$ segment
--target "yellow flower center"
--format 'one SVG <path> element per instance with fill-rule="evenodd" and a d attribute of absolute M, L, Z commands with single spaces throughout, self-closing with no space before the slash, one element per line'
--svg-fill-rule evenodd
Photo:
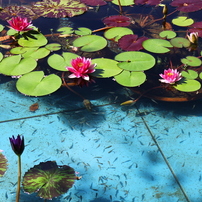
<path fill-rule="evenodd" d="M 167 73 L 167 76 L 171 76 L 175 74 L 172 73 Z"/>

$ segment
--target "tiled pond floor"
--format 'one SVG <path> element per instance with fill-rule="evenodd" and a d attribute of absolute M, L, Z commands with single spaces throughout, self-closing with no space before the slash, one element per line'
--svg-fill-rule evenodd
<path fill-rule="evenodd" d="M 83 177 L 65 194 L 51 201 L 56 202 L 151 202 L 202 202 L 202 175 L 201 170 L 202 154 L 202 105 L 201 101 L 185 103 L 168 103 L 156 102 L 143 98 L 133 106 L 120 106 L 120 103 L 129 99 L 128 91 L 123 89 L 109 81 L 109 85 L 105 84 L 105 88 L 100 84 L 95 84 L 88 88 L 76 89 L 93 102 L 95 106 L 92 111 L 88 111 L 82 106 L 82 101 L 69 91 L 63 90 L 46 97 L 28 97 L 20 94 L 15 89 L 13 81 L 2 83 L 0 91 L 1 97 L 0 107 L 1 111 L 0 121 L 1 137 L 0 147 L 7 158 L 9 163 L 7 172 L 0 180 L 0 202 L 14 202 L 17 177 L 17 159 L 10 147 L 8 138 L 13 135 L 24 134 L 26 147 L 22 157 L 22 170 L 23 174 L 30 168 L 44 161 L 55 160 L 58 165 L 68 165 L 74 168 Z M 40 202 L 45 201 L 34 194 L 29 195 L 22 192 L 20 202 Z M 29 106 L 37 102 L 40 108 L 34 112 L 29 112 Z"/>

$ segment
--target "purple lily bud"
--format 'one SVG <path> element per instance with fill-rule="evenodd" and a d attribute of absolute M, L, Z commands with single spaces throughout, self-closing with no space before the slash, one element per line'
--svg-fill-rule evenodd
<path fill-rule="evenodd" d="M 23 152 L 24 150 L 24 137 L 23 135 L 21 139 L 21 137 L 19 134 L 15 140 L 15 138 L 13 135 L 12 138 L 9 138 L 11 146 L 16 155 L 20 156 Z"/>

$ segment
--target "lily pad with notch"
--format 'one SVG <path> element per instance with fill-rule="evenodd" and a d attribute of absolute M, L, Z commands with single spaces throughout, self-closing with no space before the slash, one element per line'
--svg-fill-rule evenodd
<path fill-rule="evenodd" d="M 107 46 L 107 42 L 106 39 L 100 36 L 96 35 L 88 35 L 86 36 L 82 36 L 78 38 L 73 41 L 73 46 L 78 47 L 80 47 L 81 51 L 90 52 L 94 52 L 102 49 L 106 47 Z"/>
<path fill-rule="evenodd" d="M 174 31 L 168 30 L 167 30 L 160 32 L 159 35 L 162 39 L 163 38 L 171 39 L 177 36 L 177 35 Z"/>
<path fill-rule="evenodd" d="M 184 78 L 189 79 L 196 79 L 198 77 L 198 73 L 196 71 L 192 70 L 188 69 L 190 70 L 184 71 L 182 71 L 181 74 Z"/>
<path fill-rule="evenodd" d="M 26 192 L 30 194 L 31 193 L 37 192 L 38 196 L 44 199 L 49 199 L 50 201 L 53 197 L 57 197 L 67 192 L 73 185 L 76 179 L 75 173 L 74 169 L 69 166 L 65 165 L 61 166 L 58 166 L 55 161 L 46 161 L 48 162 L 43 162 L 38 165 L 36 165 L 32 168 L 27 171 L 23 177 L 23 183 L 22 181 L 23 188 Z"/>
<path fill-rule="evenodd" d="M 178 90 L 184 92 L 193 92 L 199 90 L 201 87 L 201 83 L 199 81 L 190 79 L 188 79 L 183 82 L 175 86 L 174 87 Z"/>
<path fill-rule="evenodd" d="M 188 39 L 181 37 L 178 37 L 171 39 L 170 42 L 173 46 L 178 48 L 189 47 L 190 45 L 190 41 Z"/>
<path fill-rule="evenodd" d="M 51 43 L 49 44 L 48 44 L 44 47 L 47 49 L 51 51 L 57 51 L 61 49 L 61 44 L 55 43 Z"/>
<path fill-rule="evenodd" d="M 120 0 L 122 1 L 116 0 L 114 0 L 111 2 L 117 5 L 119 5 L 120 2 L 121 6 L 127 6 L 134 5 L 134 0 Z"/>
<path fill-rule="evenodd" d="M 118 66 L 122 69 L 130 71 L 143 71 L 147 70 L 151 68 L 155 65 L 155 58 L 151 55 L 150 54 L 138 51 L 127 51 L 129 52 L 124 52 L 119 54 L 115 56 L 115 60 L 120 61 L 122 61 L 118 63 Z"/>
<path fill-rule="evenodd" d="M 58 29 L 57 32 L 61 32 L 62 35 L 69 35 L 73 33 L 74 31 L 72 27 L 62 27 Z"/>
<path fill-rule="evenodd" d="M 146 81 L 146 76 L 144 72 L 132 72 L 125 70 L 122 71 L 122 72 L 114 77 L 117 83 L 118 83 L 123 86 L 130 87 L 134 87 L 138 86 L 142 84 Z"/>
<path fill-rule="evenodd" d="M 26 74 L 19 78 L 16 84 L 17 90 L 23 94 L 31 96 L 41 96 L 48 95 L 54 92 L 60 88 L 62 83 L 61 78 L 58 76 L 54 74 L 51 74 L 47 76 L 45 76 L 43 71 L 34 71 L 27 74 Z"/>
<path fill-rule="evenodd" d="M 75 30 L 75 34 L 83 36 L 86 35 L 91 35 L 92 34 L 92 30 L 88 28 L 83 27 L 79 27 L 78 30 Z"/>
<path fill-rule="evenodd" d="M 122 71 L 124 71 L 117 66 L 118 62 L 114 60 L 105 58 L 97 58 L 99 59 L 94 59 L 92 60 L 92 64 L 96 64 L 96 68 L 95 66 L 96 71 L 90 75 L 100 78 L 106 78 L 114 76 L 118 74 Z"/>
<path fill-rule="evenodd" d="M 173 47 L 169 41 L 162 39 L 147 39 L 149 40 L 145 40 L 142 45 L 144 48 L 145 49 L 148 51 L 155 53 L 166 53 L 170 51 L 170 49 L 168 49 Z"/>
<path fill-rule="evenodd" d="M 178 17 L 172 20 L 172 22 L 173 24 L 178 26 L 185 27 L 192 25 L 194 22 L 194 20 L 185 16 L 178 16 Z"/>
<path fill-rule="evenodd" d="M 181 61 L 183 64 L 196 67 L 201 65 L 202 63 L 202 61 L 198 58 L 194 56 L 188 56 L 185 58 L 181 59 Z"/>

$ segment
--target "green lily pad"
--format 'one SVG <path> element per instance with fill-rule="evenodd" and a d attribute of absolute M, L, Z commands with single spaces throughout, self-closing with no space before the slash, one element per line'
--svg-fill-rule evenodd
<path fill-rule="evenodd" d="M 125 70 L 122 71 L 122 72 L 114 77 L 117 83 L 119 83 L 121 85 L 128 87 L 133 87 L 138 86 L 145 82 L 146 80 L 146 76 L 144 72 L 132 72 Z"/>
<path fill-rule="evenodd" d="M 31 50 L 29 50 L 25 53 L 22 54 L 22 55 L 24 58 L 31 57 L 35 59 L 40 59 L 45 57 L 50 54 L 50 50 L 49 50 L 45 48 L 39 48 L 35 50 L 34 48 L 28 48 Z"/>
<path fill-rule="evenodd" d="M 178 37 L 171 39 L 170 42 L 173 46 L 178 48 L 189 47 L 190 45 L 190 41 L 188 39 L 180 37 Z"/>
<path fill-rule="evenodd" d="M 67 165 L 59 166 L 53 161 L 46 161 L 48 162 L 43 162 L 38 165 L 36 165 L 32 168 L 27 171 L 23 177 L 23 181 L 22 183 L 24 191 L 30 194 L 31 193 L 37 192 L 38 196 L 44 199 L 49 199 L 50 201 L 53 197 L 57 197 L 65 193 L 72 187 L 74 183 L 76 178 L 74 169 Z"/>
<path fill-rule="evenodd" d="M 0 32 L 3 31 L 4 27 L 1 23 L 0 26 Z"/>
<path fill-rule="evenodd" d="M 36 34 L 32 34 L 33 37 L 36 37 L 34 38 L 26 37 L 29 39 L 21 38 L 18 40 L 18 44 L 21 46 L 32 47 L 38 47 L 46 45 L 48 41 L 47 40 L 45 36 L 43 34 L 40 33 Z"/>
<path fill-rule="evenodd" d="M 194 22 L 194 20 L 190 18 L 188 18 L 185 16 L 180 16 L 172 20 L 172 22 L 173 24 L 178 26 L 185 27 L 192 25 Z"/>
<path fill-rule="evenodd" d="M 92 33 L 91 29 L 90 29 L 83 27 L 79 27 L 78 30 L 75 30 L 75 34 L 83 36 L 84 35 L 91 35 Z"/>
<path fill-rule="evenodd" d="M 42 96 L 47 95 L 54 92 L 60 88 L 62 83 L 61 78 L 58 76 L 54 74 L 51 74 L 47 76 L 44 76 L 44 72 L 42 71 L 36 71 L 26 74 L 19 78 L 16 84 L 17 90 L 22 93 L 26 95 L 33 96 Z"/>
<path fill-rule="evenodd" d="M 84 36 L 80 37 L 73 41 L 73 46 L 77 47 L 81 47 L 81 51 L 90 52 L 94 52 L 102 49 L 106 47 L 107 45 L 107 41 L 103 37 L 96 35 L 86 35 L 88 36 Z"/>
<path fill-rule="evenodd" d="M 7 32 L 7 35 L 12 36 L 18 33 L 19 32 L 13 29 L 9 29 Z"/>
<path fill-rule="evenodd" d="M 61 45 L 57 43 L 51 43 L 49 44 L 48 44 L 44 47 L 47 49 L 51 51 L 57 51 L 61 49 Z"/>
<path fill-rule="evenodd" d="M 22 54 L 26 52 L 27 50 L 27 48 L 23 47 L 16 47 L 14 48 L 13 48 L 9 51 L 13 54 Z M 37 49 L 39 48 L 34 48 Z"/>
<path fill-rule="evenodd" d="M 0 73 L 5 75 L 12 76 L 16 75 L 14 76 L 25 74 L 35 69 L 37 65 L 37 64 L 36 60 L 30 57 L 22 59 L 22 56 L 20 55 L 15 55 L 3 59 L 0 63 Z"/>
<path fill-rule="evenodd" d="M 80 15 L 84 13 L 87 9 L 86 5 L 82 3 L 78 0 L 44 0 L 42 1 L 37 2 L 32 6 L 32 10 L 39 16 L 53 18 L 59 18 L 72 17 L 76 15 Z"/>
<path fill-rule="evenodd" d="M 145 40 L 142 45 L 144 48 L 145 49 L 148 51 L 155 53 L 166 53 L 170 51 L 170 49 L 168 49 L 173 47 L 170 43 L 169 41 L 162 39 L 147 39 L 149 40 Z"/>
<path fill-rule="evenodd" d="M 115 56 L 115 60 L 120 61 L 124 61 L 119 63 L 118 62 L 118 66 L 122 69 L 130 71 L 142 71 L 147 70 L 151 68 L 155 65 L 155 58 L 151 55 L 147 53 L 136 51 L 127 51 L 129 52 L 124 52 L 119 54 Z"/>
<path fill-rule="evenodd" d="M 0 51 L 0 62 L 2 60 L 4 56 L 3 55 Z"/>
<path fill-rule="evenodd" d="M 123 0 L 117 1 L 119 0 L 114 0 L 111 2 L 117 5 L 119 5 L 119 1 L 121 4 L 121 6 L 127 6 L 134 5 L 134 0 Z"/>
<path fill-rule="evenodd" d="M 160 32 L 159 36 L 163 38 L 171 39 L 175 37 L 176 37 L 177 34 L 173 31 L 169 30 L 165 30 L 165 31 Z"/>
<path fill-rule="evenodd" d="M 202 63 L 200 59 L 196 57 L 192 56 L 188 56 L 185 58 L 181 59 L 181 61 L 182 63 L 187 65 L 197 67 L 195 66 L 200 66 Z"/>
<path fill-rule="evenodd" d="M 63 51 L 62 56 L 58 55 L 59 54 L 54 54 L 49 57 L 47 62 L 48 62 L 49 65 L 54 69 L 61 71 L 69 71 L 64 67 L 68 66 L 71 66 L 71 61 L 72 59 L 76 59 L 78 56 L 79 58 L 79 56 L 73 53 L 68 52 L 64 52 Z"/>
<path fill-rule="evenodd" d="M 63 32 L 60 34 L 72 34 L 74 31 L 72 27 L 62 27 L 58 29 L 57 32 Z"/>
<path fill-rule="evenodd" d="M 2 177 L 5 173 L 7 169 L 7 164 L 8 166 L 7 161 L 7 160 L 5 156 L 0 152 L 0 177 Z"/>
<path fill-rule="evenodd" d="M 196 79 L 198 77 L 198 73 L 196 71 L 192 70 L 186 70 L 188 71 L 183 71 L 182 70 L 181 75 L 187 79 Z"/>
<path fill-rule="evenodd" d="M 175 86 L 174 87 L 178 90 L 184 92 L 193 92 L 198 90 L 202 87 L 201 86 L 200 82 L 199 82 L 195 80 L 186 80 L 186 81 L 182 83 Z"/>
<path fill-rule="evenodd" d="M 106 78 L 111 77 L 118 74 L 123 70 L 121 69 L 117 66 L 118 62 L 114 60 L 110 59 L 102 58 L 97 58 L 99 59 L 94 59 L 92 60 L 92 64 L 96 64 L 96 68 L 95 66 L 96 71 L 90 75 L 100 78 Z"/>
<path fill-rule="evenodd" d="M 110 40 L 112 40 L 112 39 L 116 41 L 117 43 L 118 41 L 122 36 L 126 35 L 133 34 L 133 31 L 131 29 L 123 27 L 115 27 L 110 29 L 106 31 L 105 32 L 104 34 L 105 38 L 106 38 Z"/>

